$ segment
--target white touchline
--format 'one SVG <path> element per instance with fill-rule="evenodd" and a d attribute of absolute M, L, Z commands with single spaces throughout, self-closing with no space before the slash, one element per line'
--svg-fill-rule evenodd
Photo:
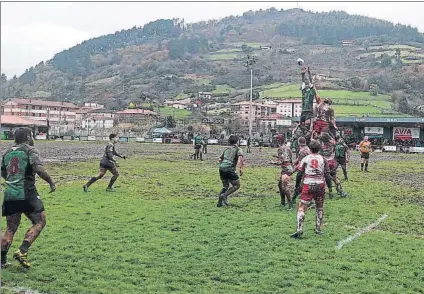
<path fill-rule="evenodd" d="M 373 223 L 372 223 L 366 227 L 361 229 L 360 231 L 355 234 L 348 237 L 347 238 L 337 242 L 336 249 L 340 249 L 345 245 L 350 242 L 356 239 L 362 235 L 363 234 L 368 232 L 377 226 L 385 219 L 389 216 L 385 214 L 382 216 Z"/>
<path fill-rule="evenodd" d="M 44 294 L 42 293 L 37 291 L 29 288 L 17 287 L 9 287 L 3 286 L 0 288 L 11 291 L 15 293 L 35 294 Z"/>

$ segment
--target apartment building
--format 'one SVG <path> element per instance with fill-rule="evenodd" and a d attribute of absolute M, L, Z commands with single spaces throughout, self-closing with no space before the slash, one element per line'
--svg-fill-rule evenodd
<path fill-rule="evenodd" d="M 49 124 L 51 134 L 61 133 L 65 133 L 69 131 L 73 131 L 76 118 L 76 111 L 80 108 L 72 103 L 66 102 L 48 101 L 35 99 L 13 98 L 3 104 L 2 114 L 7 115 L 23 117 Z"/>
<path fill-rule="evenodd" d="M 301 115 L 302 107 L 302 100 L 300 99 L 286 99 L 284 100 L 279 100 L 277 103 L 276 101 L 277 105 L 276 113 L 282 114 L 283 116 L 288 117 L 298 117 Z"/>

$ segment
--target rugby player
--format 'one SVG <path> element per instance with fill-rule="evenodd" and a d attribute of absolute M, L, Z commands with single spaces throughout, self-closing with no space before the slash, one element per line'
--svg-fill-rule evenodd
<path fill-rule="evenodd" d="M 203 139 L 200 133 L 194 137 L 194 141 L 193 144 L 195 152 L 194 155 L 194 160 L 199 159 L 199 155 L 200 156 L 200 160 L 203 161 L 202 154 L 202 143 Z"/>
<path fill-rule="evenodd" d="M 277 153 L 278 162 L 277 160 L 270 163 L 280 165 L 282 169 L 280 177 L 278 182 L 278 186 L 281 200 L 281 205 L 285 208 L 285 200 L 287 196 L 288 205 L 287 210 L 293 210 L 293 204 L 291 194 L 290 177 L 293 173 L 294 167 L 293 168 L 292 152 L 290 147 L 286 143 L 285 139 L 283 139 Z"/>
<path fill-rule="evenodd" d="M 305 156 L 297 167 L 298 170 L 304 172 L 304 178 L 303 180 L 304 184 L 302 189 L 301 198 L 299 202 L 297 216 L 297 231 L 290 237 L 298 239 L 303 235 L 303 225 L 305 214 L 308 209 L 308 204 L 310 204 L 312 200 L 315 200 L 316 206 L 316 225 L 315 232 L 322 235 L 323 209 L 325 194 L 325 178 L 329 171 L 328 163 L 322 155 L 318 154 L 321 147 L 319 141 L 312 141 L 309 147 L 312 154 Z"/>
<path fill-rule="evenodd" d="M 345 140 L 341 137 L 340 137 L 337 142 L 335 148 L 335 157 L 338 164 L 342 169 L 344 175 L 344 179 L 347 181 L 348 180 L 347 169 L 347 163 L 348 163 L 350 159 L 350 155 L 349 148 L 344 141 Z"/>
<path fill-rule="evenodd" d="M 333 198 L 332 189 L 332 185 L 331 180 L 336 184 L 336 189 L 338 194 L 342 197 L 346 197 L 348 195 L 343 191 L 342 186 L 340 181 L 337 177 L 337 171 L 338 165 L 335 159 L 335 140 L 327 133 L 322 133 L 318 141 L 321 143 L 321 148 L 320 153 L 328 162 L 330 173 L 329 172 L 330 177 L 327 177 L 326 180 L 327 186 L 329 190 L 329 198 L 331 199 Z"/>
<path fill-rule="evenodd" d="M 103 177 L 107 171 L 111 172 L 113 176 L 111 178 L 106 191 L 110 192 L 114 192 L 113 185 L 119 176 L 119 173 L 117 167 L 116 161 L 114 160 L 114 156 L 121 158 L 126 159 L 126 156 L 122 156 L 117 153 L 115 149 L 115 144 L 119 141 L 119 137 L 115 134 L 110 134 L 109 137 L 110 141 L 105 148 L 104 154 L 100 162 L 100 166 L 99 173 L 97 177 L 92 177 L 83 187 L 84 192 L 88 192 L 88 188 L 95 182 Z"/>
<path fill-rule="evenodd" d="M 1 238 L 1 268 L 7 267 L 7 254 L 13 240 L 15 234 L 20 224 L 22 213 L 32 222 L 32 226 L 28 230 L 20 247 L 12 256 L 25 268 L 32 266 L 28 260 L 28 252 L 30 247 L 40 234 L 46 224 L 46 216 L 44 206 L 35 186 L 35 174 L 37 174 L 50 185 L 50 192 L 54 192 L 56 189 L 55 183 L 46 171 L 40 158 L 39 152 L 34 146 L 33 131 L 29 128 L 18 128 L 15 132 L 15 142 L 14 146 L 7 150 L 2 158 L 1 169 L 1 175 L 5 180 L 5 184 L 4 201 L 2 207 L 2 215 L 6 217 L 6 222 L 7 226 Z"/>
<path fill-rule="evenodd" d="M 218 161 L 219 163 L 219 172 L 223 187 L 220 193 L 218 202 L 217 207 L 220 207 L 224 205 L 230 205 L 227 201 L 228 196 L 236 191 L 240 188 L 240 182 L 239 177 L 236 172 L 237 164 L 239 167 L 240 177 L 244 171 L 244 158 L 242 149 L 238 145 L 239 140 L 237 136 L 231 135 L 229 139 L 229 143 L 231 147 L 226 148 L 223 152 Z"/>
<path fill-rule="evenodd" d="M 296 160 L 294 164 L 295 166 L 299 165 L 303 158 L 310 154 L 311 154 L 311 152 L 308 146 L 306 146 L 306 139 L 303 137 L 301 137 L 297 140 L 298 142 L 299 149 Z M 293 198 L 293 203 L 295 202 L 298 195 L 300 194 L 301 190 L 301 184 L 303 176 L 303 171 L 298 170 L 297 172 L 296 179 L 295 188 Z"/>

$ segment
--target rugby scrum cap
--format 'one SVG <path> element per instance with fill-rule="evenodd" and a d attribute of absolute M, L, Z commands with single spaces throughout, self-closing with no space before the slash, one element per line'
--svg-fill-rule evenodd
<path fill-rule="evenodd" d="M 303 137 L 299 137 L 298 142 L 300 146 L 305 146 L 306 144 L 306 139 Z"/>

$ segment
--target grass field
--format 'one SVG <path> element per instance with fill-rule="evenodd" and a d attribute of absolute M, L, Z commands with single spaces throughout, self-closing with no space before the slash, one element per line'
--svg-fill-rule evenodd
<path fill-rule="evenodd" d="M 160 115 L 163 116 L 171 116 L 175 115 L 175 119 L 183 119 L 189 117 L 192 113 L 189 111 L 185 109 L 178 109 L 171 107 L 160 107 Z"/>
<path fill-rule="evenodd" d="M 231 92 L 235 91 L 233 90 L 235 89 L 230 86 L 226 84 L 222 85 L 216 85 L 216 89 L 211 92 L 214 94 L 231 93 Z"/>
<path fill-rule="evenodd" d="M 189 145 L 119 144 L 116 149 L 130 156 L 130 160 L 120 161 L 120 177 L 116 183 L 117 193 L 105 193 L 108 177 L 91 186 L 89 193 L 83 193 L 81 187 L 88 178 L 96 173 L 99 160 L 95 159 L 74 163 L 47 164 L 47 169 L 58 183 L 58 190 L 53 194 L 47 194 L 47 185 L 38 182 L 47 212 L 47 226 L 30 251 L 33 267 L 25 272 L 14 263 L 2 273 L 2 293 L 17 293 L 16 286 L 44 293 L 321 293 L 424 293 L 423 267 L 424 253 L 423 190 L 424 155 L 372 154 L 369 174 L 359 173 L 359 156 L 355 152 L 349 169 L 350 181 L 344 184 L 344 190 L 350 194 L 349 198 L 326 200 L 324 214 L 324 236 L 314 235 L 314 211 L 307 212 L 304 238 L 297 241 L 288 237 L 296 228 L 296 211 L 284 211 L 279 205 L 276 182 L 280 169 L 266 164 L 277 150 L 265 148 L 261 154 L 255 147 L 252 154 L 246 154 L 247 168 L 241 179 L 241 189 L 230 200 L 232 206 L 224 208 L 216 208 L 217 194 L 221 187 L 217 172 L 216 159 L 224 147 L 211 146 L 202 163 L 186 159 L 192 150 Z M 68 156 L 71 150 L 91 158 L 102 152 L 102 143 L 91 146 L 56 143 L 39 147 L 43 156 L 50 149 Z M 384 215 L 389 215 L 379 226 L 338 250 L 336 244 Z M 10 252 L 18 248 L 29 223 L 25 221 L 16 236 Z"/>

